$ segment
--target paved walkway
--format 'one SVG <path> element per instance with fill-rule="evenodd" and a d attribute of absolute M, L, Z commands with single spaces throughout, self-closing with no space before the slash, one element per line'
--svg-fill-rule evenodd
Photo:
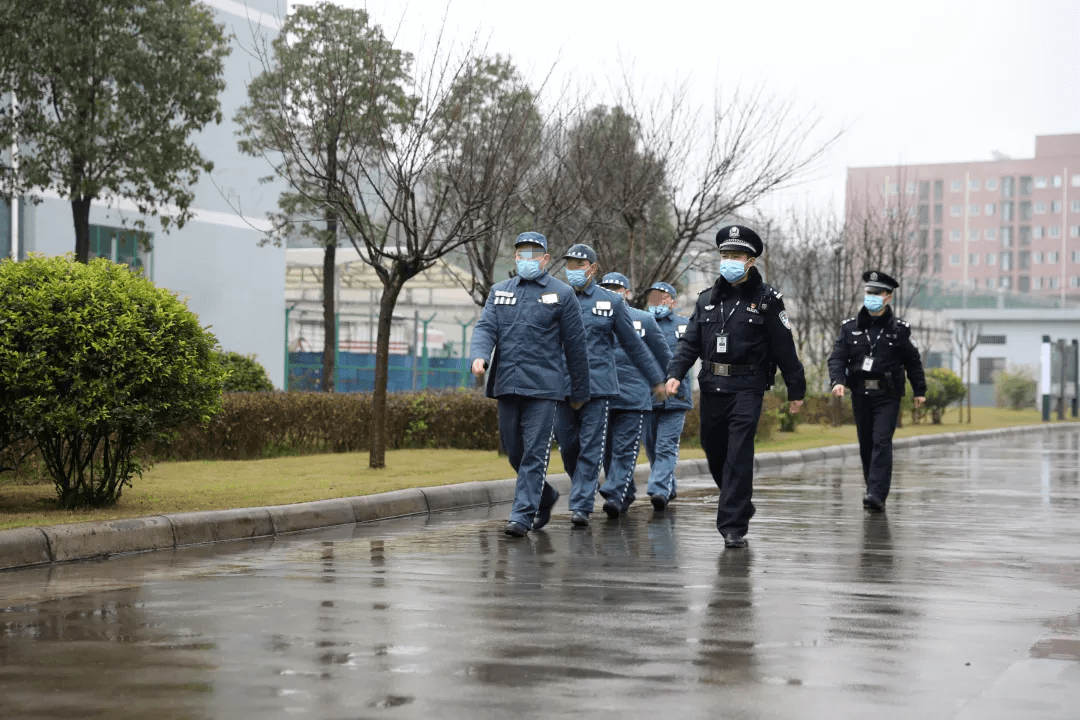
<path fill-rule="evenodd" d="M 518 541 L 502 535 L 506 505 L 260 539 L 0 573 L 0 718 L 435 718 L 584 717 L 1025 719 L 1080 718 L 1080 431 L 1072 430 L 921 449 L 899 456 L 887 515 L 863 515 L 860 472 L 850 459 L 759 471 L 749 550 L 725 550 L 713 527 L 714 497 L 705 478 L 684 479 L 678 501 L 661 517 L 640 503 L 620 522 L 597 517 L 589 530 L 571 531 L 564 501 L 548 529 Z"/>

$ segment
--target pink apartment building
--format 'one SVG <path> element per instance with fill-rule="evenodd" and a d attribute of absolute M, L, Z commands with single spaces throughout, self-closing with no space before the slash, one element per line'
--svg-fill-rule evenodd
<path fill-rule="evenodd" d="M 848 168 L 846 210 L 849 219 L 867 211 L 883 217 L 891 213 L 907 214 L 914 262 L 924 262 L 929 283 L 943 291 L 957 291 L 966 285 L 972 291 L 1001 290 L 1052 296 L 1080 295 L 1080 134 L 1036 136 L 1035 158 L 1005 158 L 976 162 Z"/>

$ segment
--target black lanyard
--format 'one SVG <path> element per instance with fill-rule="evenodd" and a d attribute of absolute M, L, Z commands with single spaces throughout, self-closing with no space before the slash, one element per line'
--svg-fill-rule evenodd
<path fill-rule="evenodd" d="M 720 334 L 724 333 L 726 326 L 727 321 L 732 317 L 734 313 L 737 309 L 741 301 L 737 301 L 734 306 L 732 311 L 728 314 L 726 318 L 724 316 L 724 307 L 723 302 L 721 299 L 720 308 L 720 316 L 722 320 L 722 325 L 720 329 Z"/>
<path fill-rule="evenodd" d="M 885 331 L 883 326 L 879 331 L 877 336 L 870 345 L 869 351 L 866 357 L 874 357 L 874 352 L 878 343 Z M 870 335 L 868 327 L 866 332 L 868 339 Z"/>

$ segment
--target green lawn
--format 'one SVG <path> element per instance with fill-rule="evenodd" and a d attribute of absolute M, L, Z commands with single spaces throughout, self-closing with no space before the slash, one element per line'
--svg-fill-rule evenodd
<path fill-rule="evenodd" d="M 105 510 L 72 512 L 56 509 L 52 484 L 22 485 L 0 482 L 0 529 L 152 515 L 165 513 L 281 504 L 376 493 L 405 488 L 507 478 L 514 475 L 505 458 L 488 451 L 438 450 L 403 450 L 387 452 L 387 468 L 376 472 L 367 468 L 368 453 L 333 454 L 248 461 L 213 461 L 161 463 L 132 484 L 116 507 Z M 990 408 L 974 408 L 972 425 L 958 423 L 958 411 L 950 409 L 941 425 L 907 425 L 897 431 L 897 437 L 1036 424 L 1041 421 L 1035 410 L 1016 411 Z M 776 432 L 773 441 L 758 445 L 757 452 L 784 451 L 856 442 L 854 426 L 834 427 L 800 425 L 794 433 Z M 699 458 L 705 456 L 699 447 L 683 447 L 680 458 Z M 550 472 L 563 471 L 557 451 L 552 454 Z"/>

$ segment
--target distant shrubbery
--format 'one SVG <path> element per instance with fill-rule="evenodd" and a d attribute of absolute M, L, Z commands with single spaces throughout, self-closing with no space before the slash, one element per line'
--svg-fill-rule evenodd
<path fill-rule="evenodd" d="M 268 376 L 264 367 L 256 361 L 254 355 L 245 355 L 235 352 L 218 351 L 217 355 L 220 363 L 227 373 L 224 382 L 223 391 L 228 392 L 258 392 L 273 391 L 274 387 Z"/>
<path fill-rule="evenodd" d="M 999 371 L 994 379 L 998 407 L 1002 406 L 1017 410 L 1028 408 L 1036 405 L 1037 382 L 1029 369 L 1024 367 L 1019 367 L 1011 371 Z"/>

